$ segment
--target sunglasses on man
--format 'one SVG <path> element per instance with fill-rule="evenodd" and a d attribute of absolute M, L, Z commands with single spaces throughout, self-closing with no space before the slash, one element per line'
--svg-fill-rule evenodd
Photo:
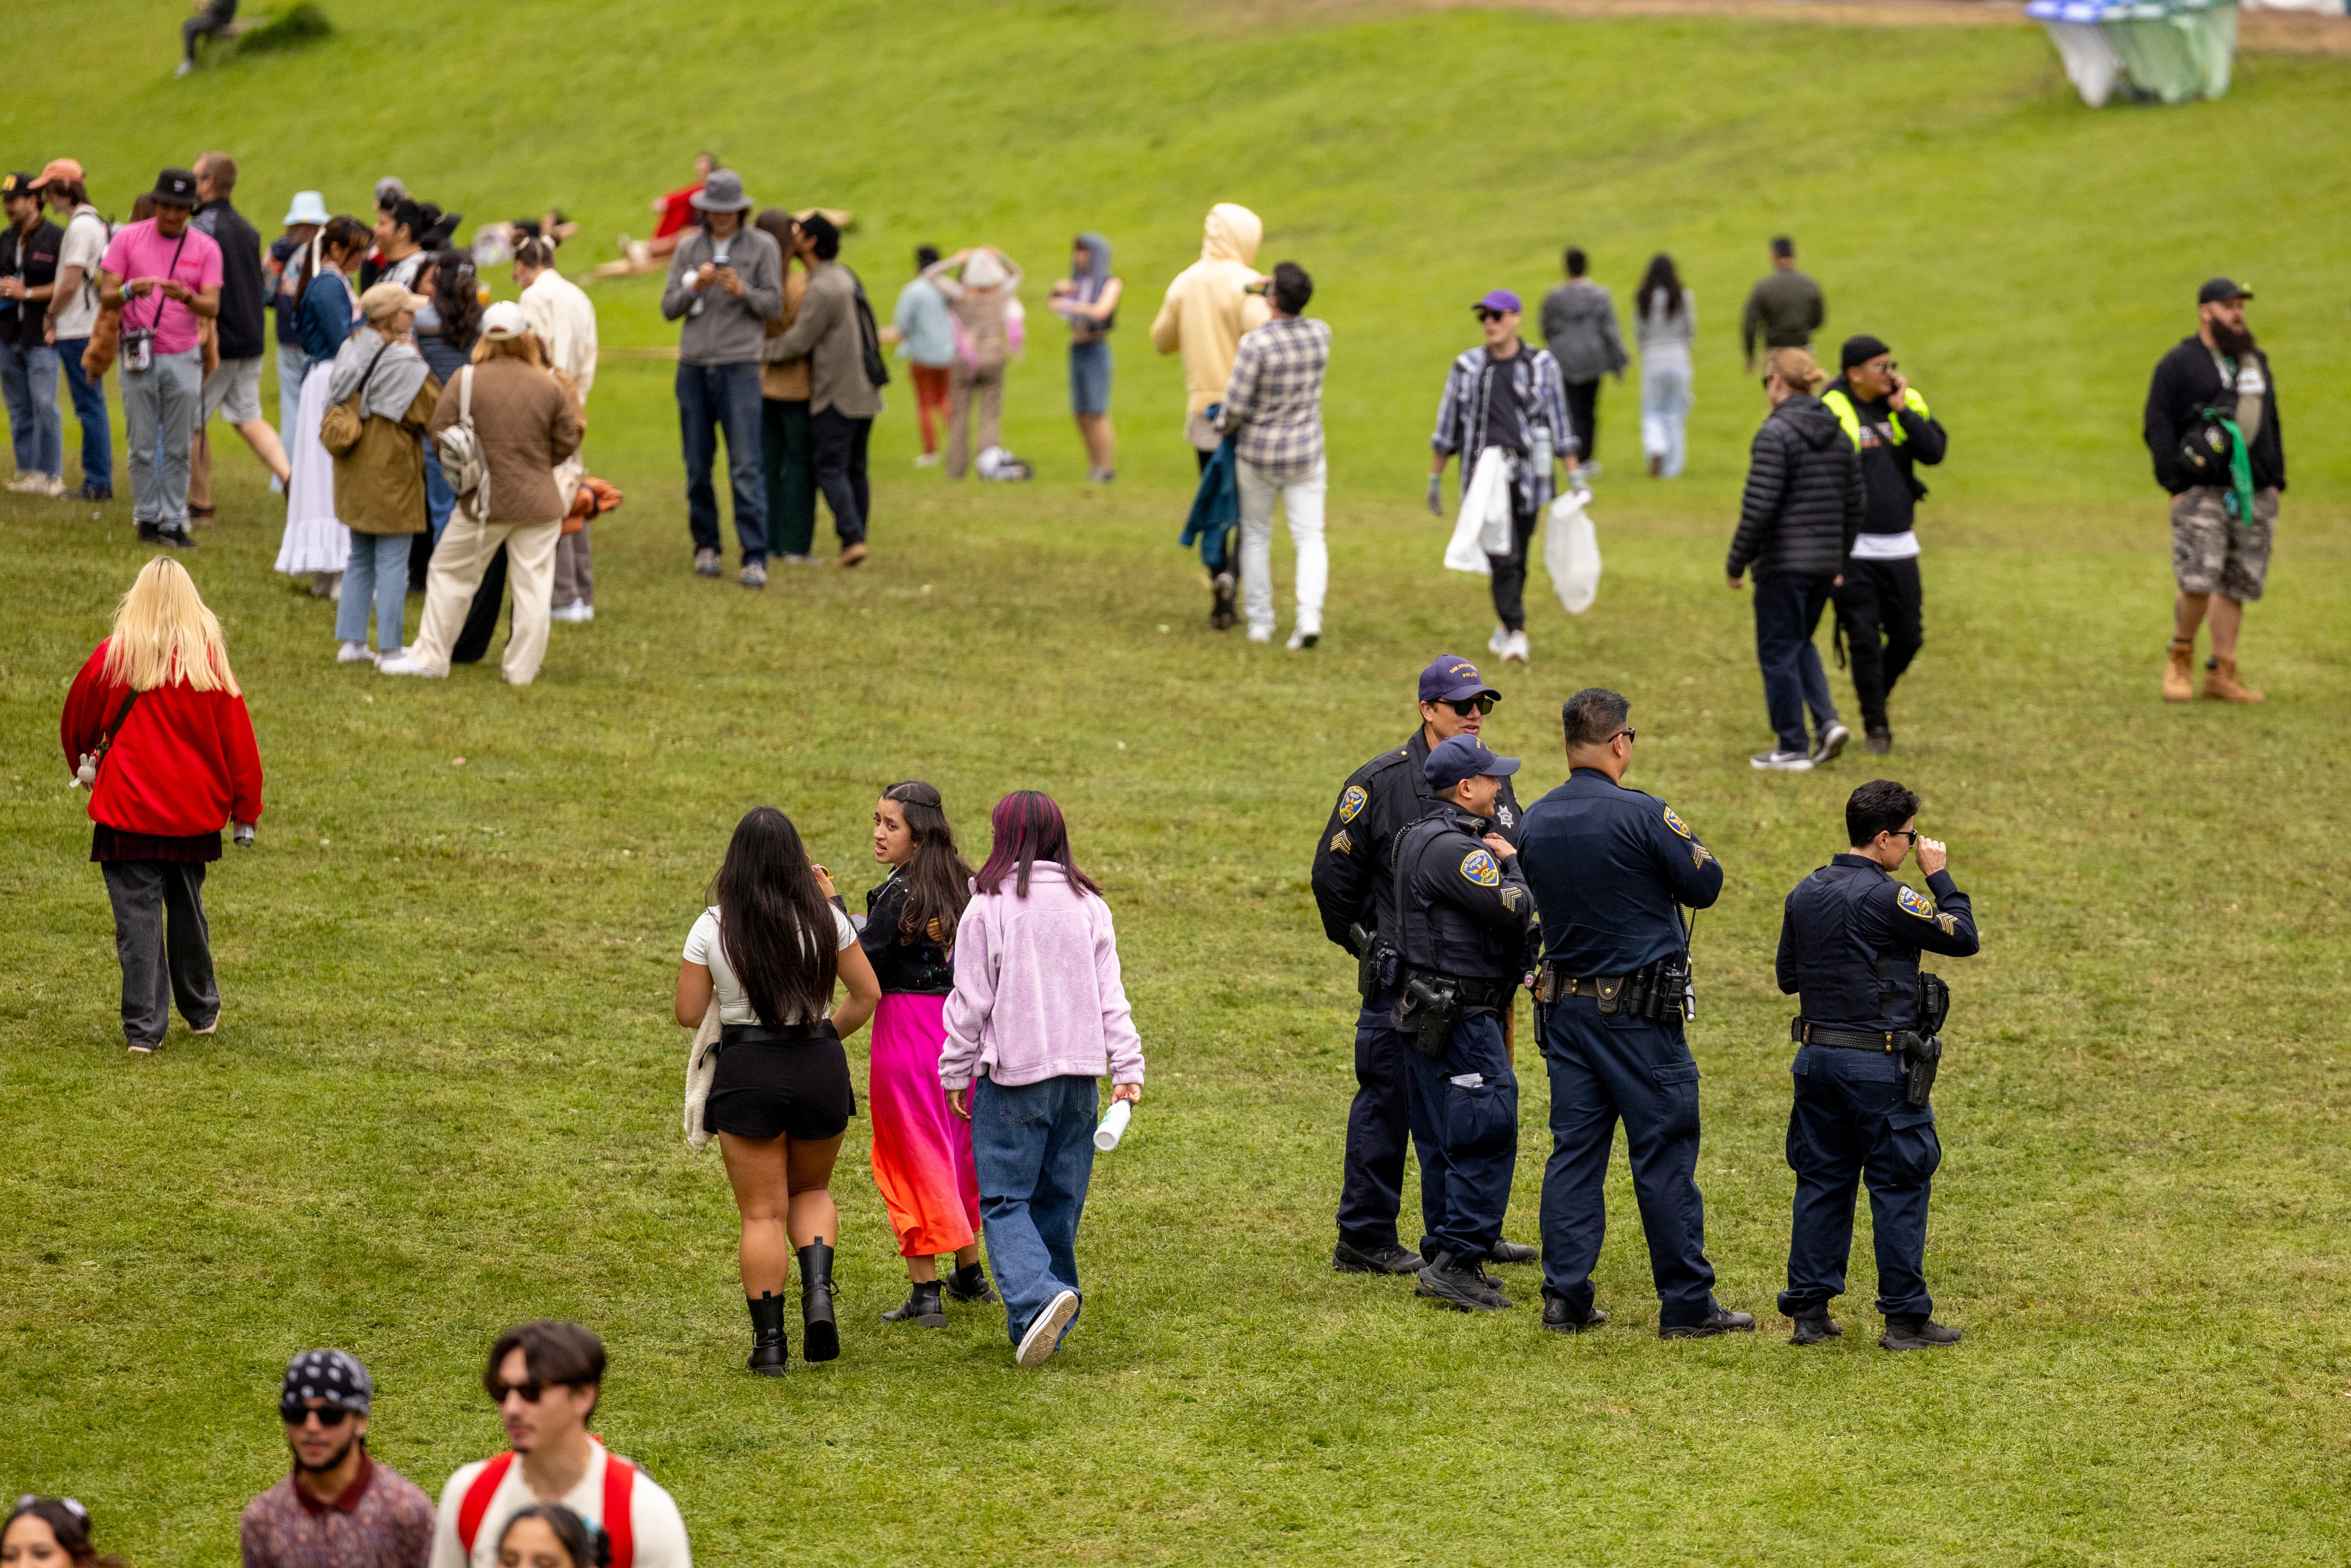
<path fill-rule="evenodd" d="M 1481 308 L 1475 312 L 1480 323 L 1490 323 L 1501 320 L 1505 318 L 1505 312 Z"/>
<path fill-rule="evenodd" d="M 338 1406 L 310 1406 L 296 1402 L 281 1403 L 281 1416 L 285 1425 L 294 1427 L 305 1427 L 314 1417 L 321 1430 L 331 1431 L 339 1428 L 350 1420 L 354 1412 Z"/>
<path fill-rule="evenodd" d="M 1440 705 L 1450 707 L 1457 716 L 1467 717 L 1472 714 L 1486 715 L 1492 711 L 1497 700 L 1494 695 L 1488 694 L 1467 699 L 1447 701 Z"/>
<path fill-rule="evenodd" d="M 485 1379 L 485 1387 L 495 1405 L 502 1407 L 509 1395 L 518 1395 L 526 1403 L 535 1405 L 539 1402 L 548 1385 L 535 1379 L 516 1383 L 495 1379 Z"/>

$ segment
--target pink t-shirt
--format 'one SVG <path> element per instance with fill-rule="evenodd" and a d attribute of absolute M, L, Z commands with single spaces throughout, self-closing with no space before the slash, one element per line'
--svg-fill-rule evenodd
<path fill-rule="evenodd" d="M 222 284 L 223 256 L 214 239 L 190 225 L 181 236 L 166 237 L 158 233 L 153 219 L 125 225 L 113 238 L 101 263 L 103 269 L 125 279 L 169 277 L 195 293 Z M 192 309 L 157 291 L 125 300 L 122 328 L 153 329 L 155 352 L 169 354 L 183 352 L 198 347 L 198 318 Z"/>

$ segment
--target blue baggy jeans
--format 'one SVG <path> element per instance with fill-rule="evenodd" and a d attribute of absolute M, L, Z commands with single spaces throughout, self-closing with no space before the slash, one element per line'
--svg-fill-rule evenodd
<path fill-rule="evenodd" d="M 1091 1077 L 1061 1076 L 1007 1088 L 981 1076 L 973 1082 L 970 1105 L 975 1160 L 987 1258 L 1006 1307 L 1008 1338 L 1017 1345 L 1032 1319 L 1061 1291 L 1080 1290 L 1073 1246 L 1091 1176 L 1099 1098 L 1098 1082 Z"/>
<path fill-rule="evenodd" d="M 10 424 L 16 466 L 18 474 L 63 475 L 62 419 L 57 406 L 58 355 L 56 348 L 45 344 L 26 349 L 0 341 L 0 393 L 4 393 Z"/>
<path fill-rule="evenodd" d="M 111 490 L 113 481 L 112 438 L 102 378 L 95 381 L 83 371 L 81 362 L 89 339 L 59 340 L 57 349 L 81 431 L 81 466 L 85 484 Z"/>
<path fill-rule="evenodd" d="M 713 479 L 719 436 L 724 433 L 742 564 L 764 563 L 768 553 L 766 487 L 762 469 L 762 402 L 758 363 L 703 365 L 680 362 L 675 382 L 687 481 L 690 532 L 696 550 L 721 549 L 718 507 Z"/>

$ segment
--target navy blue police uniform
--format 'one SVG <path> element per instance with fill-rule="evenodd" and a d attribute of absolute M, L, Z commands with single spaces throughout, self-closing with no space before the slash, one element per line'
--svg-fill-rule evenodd
<path fill-rule="evenodd" d="M 1980 946 L 1969 899 L 1943 869 L 1927 878 L 1930 894 L 1920 894 L 1866 856 L 1843 852 L 1799 883 L 1787 897 L 1776 965 L 1780 989 L 1801 997 L 1786 1157 L 1797 1178 L 1786 1291 L 1779 1298 L 1780 1311 L 1792 1317 L 1823 1307 L 1844 1291 L 1857 1180 L 1865 1176 L 1869 1189 L 1878 1284 L 1876 1311 L 1890 1317 L 1928 1317 L 1933 1308 L 1922 1270 L 1930 1186 L 1941 1155 L 1931 1105 L 1909 1105 L 1897 1036 L 1920 1028 L 1920 953 L 1970 956 Z"/>
<path fill-rule="evenodd" d="M 1516 1166 L 1519 1092 L 1503 1023 L 1536 952 L 1536 902 L 1520 873 L 1516 853 L 1499 855 L 1484 841 L 1494 821 L 1444 801 L 1398 835 L 1393 853 L 1393 915 L 1387 925 L 1402 957 L 1399 997 L 1390 1020 L 1404 1035 L 1408 1126 L 1424 1156 L 1424 1255 L 1439 1270 L 1477 1270 L 1499 1240 Z M 1473 751 L 1482 759 L 1472 770 L 1499 775 L 1517 767 L 1516 759 L 1496 758 L 1470 737 L 1457 737 L 1441 745 L 1427 768 L 1436 771 L 1460 753 Z M 1431 994 L 1448 994 L 1455 1009 L 1449 1028 L 1426 1018 Z"/>
<path fill-rule="evenodd" d="M 1354 1066 L 1358 1087 L 1349 1112 L 1338 1222 L 1338 1267 L 1353 1270 L 1401 1250 L 1397 1229 L 1408 1135 L 1405 1058 L 1412 1049 L 1394 1025 L 1395 987 L 1389 984 L 1363 998 L 1354 1031 Z M 1396 835 L 1437 804 L 1424 771 L 1430 747 L 1422 726 L 1401 745 L 1374 757 L 1347 778 L 1313 856 L 1311 887 L 1328 939 L 1353 954 L 1353 926 L 1384 940 L 1381 926 L 1391 894 L 1390 862 Z M 1499 695 L 1483 683 L 1473 663 L 1447 654 L 1433 662 L 1420 675 L 1420 701 L 1452 702 Z M 1490 830 L 1515 842 L 1522 821 L 1519 803 L 1506 779 Z M 1430 1152 L 1423 1149 L 1423 1207 L 1429 1204 Z"/>
<path fill-rule="evenodd" d="M 1699 1141 L 1698 1071 L 1685 1039 L 1681 977 L 1660 974 L 1687 960 L 1688 937 L 1678 907 L 1709 908 L 1722 890 L 1722 865 L 1664 800 L 1619 784 L 1598 769 L 1581 768 L 1528 810 L 1521 843 L 1526 874 L 1541 912 L 1545 940 L 1542 1043 L 1551 1083 L 1552 1146 L 1540 1199 L 1545 1294 L 1562 1302 L 1571 1324 L 1590 1320 L 1594 1294 L 1591 1277 L 1605 1231 L 1604 1186 L 1617 1120 L 1624 1122 L 1632 1174 L 1659 1301 L 1661 1332 L 1703 1325 L 1715 1316 L 1714 1272 L 1703 1251 L 1703 1200 L 1694 1177 Z"/>

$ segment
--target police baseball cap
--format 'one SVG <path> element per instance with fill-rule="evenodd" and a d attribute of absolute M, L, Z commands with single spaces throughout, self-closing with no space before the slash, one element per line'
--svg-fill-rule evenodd
<path fill-rule="evenodd" d="M 1458 656 L 1445 654 L 1431 662 L 1419 675 L 1418 700 L 1426 703 L 1458 701 L 1487 695 L 1499 701 L 1501 694 L 1485 684 L 1474 664 Z"/>
<path fill-rule="evenodd" d="M 2226 277 L 2218 277 L 2208 280 L 2200 287 L 2198 295 L 2199 305 L 2253 298 L 2252 291 Z"/>
<path fill-rule="evenodd" d="M 1475 736 L 1460 735 L 1447 738 L 1432 749 L 1424 766 L 1424 776 L 1432 786 L 1439 789 L 1449 789 L 1464 779 L 1479 777 L 1506 777 L 1518 771 L 1521 759 L 1498 756 Z"/>

